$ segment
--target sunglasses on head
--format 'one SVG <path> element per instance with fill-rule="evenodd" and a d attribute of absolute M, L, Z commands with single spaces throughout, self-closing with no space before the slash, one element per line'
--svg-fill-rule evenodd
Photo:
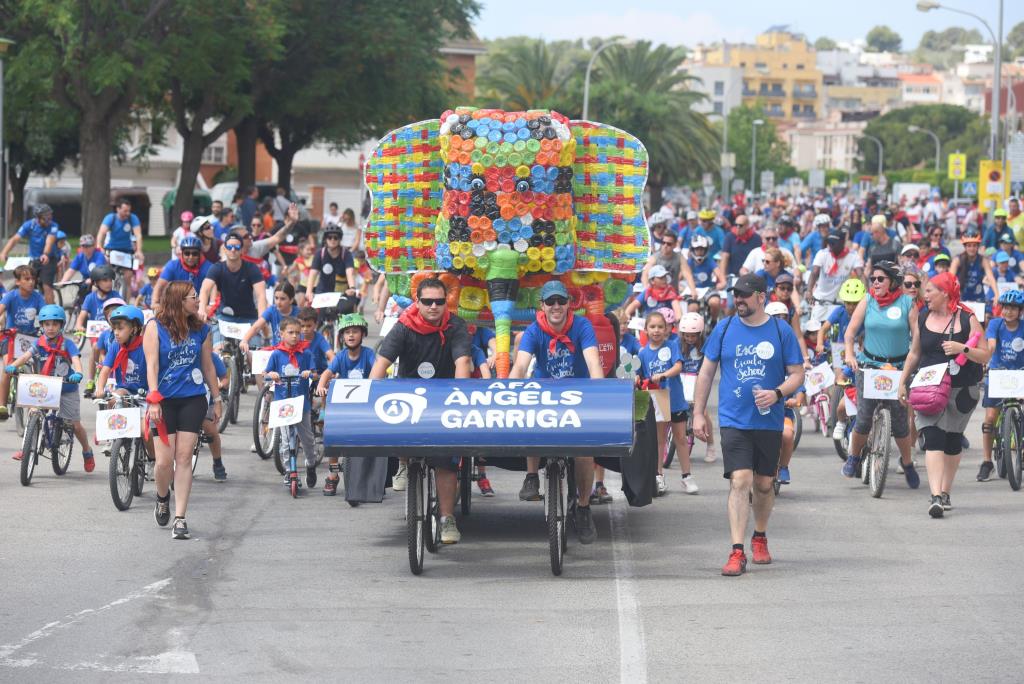
<path fill-rule="evenodd" d="M 428 298 L 420 297 L 419 302 L 423 305 L 427 307 L 435 306 L 439 307 L 444 305 L 446 302 L 446 298 Z"/>
<path fill-rule="evenodd" d="M 919 287 L 919 282 L 915 280 L 904 280 L 903 283 L 903 287 L 912 289 Z"/>
<path fill-rule="evenodd" d="M 553 306 L 557 305 L 562 306 L 566 305 L 568 302 L 568 298 L 558 295 L 553 295 L 544 300 L 544 304 L 548 306 Z"/>
<path fill-rule="evenodd" d="M 229 251 L 240 251 L 243 247 L 239 244 L 227 244 L 223 247 Z"/>
<path fill-rule="evenodd" d="M 888 276 L 872 276 L 868 279 L 873 283 L 883 283 L 889 280 Z"/>

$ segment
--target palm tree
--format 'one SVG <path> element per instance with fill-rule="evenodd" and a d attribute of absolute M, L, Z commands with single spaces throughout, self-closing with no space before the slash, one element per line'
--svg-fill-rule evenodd
<path fill-rule="evenodd" d="M 574 67 L 578 59 L 567 50 L 557 49 L 541 40 L 529 39 L 516 39 L 499 42 L 481 63 L 477 81 L 481 102 L 486 106 L 499 107 L 510 111 L 534 109 L 554 109 L 565 113 L 576 109 L 570 97 L 568 84 L 578 70 Z"/>

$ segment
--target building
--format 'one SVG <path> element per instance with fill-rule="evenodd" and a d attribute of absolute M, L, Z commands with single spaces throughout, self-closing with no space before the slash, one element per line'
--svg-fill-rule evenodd
<path fill-rule="evenodd" d="M 898 75 L 900 84 L 901 96 L 901 102 L 905 105 L 938 104 L 942 102 L 943 86 L 942 78 L 933 73 L 920 74 L 903 72 Z"/>
<path fill-rule="evenodd" d="M 712 118 L 725 116 L 733 108 L 742 104 L 743 70 L 737 67 L 721 66 L 710 66 L 703 64 L 688 64 L 684 67 L 688 73 L 700 81 L 691 83 L 691 89 L 705 94 L 707 99 L 693 107 L 694 110 L 701 112 Z"/>
<path fill-rule="evenodd" d="M 872 111 L 885 112 L 900 105 L 901 97 L 901 89 L 897 87 L 874 87 L 859 85 L 825 85 L 825 91 L 824 112 L 827 117 L 836 112 L 843 113 Z"/>
<path fill-rule="evenodd" d="M 834 169 L 854 173 L 859 152 L 857 143 L 867 124 L 867 120 L 849 120 L 857 117 L 844 117 L 838 112 L 834 112 L 825 120 L 808 122 L 804 121 L 797 123 L 785 133 L 790 150 L 790 163 L 799 170 L 804 171 L 814 169 Z"/>
<path fill-rule="evenodd" d="M 754 45 L 724 43 L 708 47 L 698 46 L 693 60 L 708 66 L 727 66 L 741 69 L 743 76 L 741 100 L 744 105 L 761 104 L 768 116 L 781 122 L 790 122 L 813 119 L 820 115 L 823 79 L 816 62 L 815 51 L 803 36 L 791 32 L 784 26 L 777 26 L 758 36 Z"/>

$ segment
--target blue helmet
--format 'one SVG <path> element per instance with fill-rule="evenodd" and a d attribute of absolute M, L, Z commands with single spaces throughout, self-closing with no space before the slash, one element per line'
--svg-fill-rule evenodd
<path fill-rule="evenodd" d="M 1018 290 L 1008 290 L 1001 294 L 998 301 L 1000 305 L 1008 305 L 1020 307 L 1024 307 L 1024 291 Z"/>
<path fill-rule="evenodd" d="M 110 321 L 121 319 L 138 322 L 140 325 L 144 325 L 145 319 L 143 312 L 140 308 L 132 305 L 121 305 L 110 314 Z"/>
<path fill-rule="evenodd" d="M 190 248 L 195 249 L 202 250 L 202 243 L 201 239 L 194 235 L 190 234 L 184 237 L 180 240 L 178 245 L 179 249 L 186 249 Z"/>
<path fill-rule="evenodd" d="M 61 306 L 54 304 L 50 304 L 42 307 L 38 315 L 37 321 L 41 322 L 53 320 L 57 321 L 66 322 L 66 317 L 65 310 Z"/>

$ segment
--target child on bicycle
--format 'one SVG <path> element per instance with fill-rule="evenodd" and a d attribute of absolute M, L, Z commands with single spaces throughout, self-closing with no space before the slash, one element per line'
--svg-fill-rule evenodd
<path fill-rule="evenodd" d="M 680 337 L 679 345 L 683 368 L 683 375 L 693 376 L 695 382 L 704 358 L 703 349 L 705 337 L 705 325 L 703 317 L 695 312 L 688 312 L 683 315 L 679 325 Z M 708 434 L 706 454 L 703 460 L 707 463 L 713 463 L 717 458 L 715 445 L 713 439 L 713 430 L 708 416 Z M 687 444 L 691 437 L 687 434 Z"/>
<path fill-rule="evenodd" d="M 161 272 L 159 268 L 155 267 L 150 267 L 147 271 L 147 276 L 148 282 L 143 285 L 135 299 L 135 306 L 150 309 L 152 308 L 152 299 L 153 293 Z"/>
<path fill-rule="evenodd" d="M 302 340 L 302 325 L 298 319 L 289 316 L 282 319 L 279 328 L 281 340 L 273 349 L 267 363 L 264 379 L 277 382 L 282 376 L 301 376 L 301 380 L 293 388 L 294 396 L 304 396 L 302 420 L 296 426 L 298 437 L 305 459 L 307 488 L 315 487 L 317 481 L 316 466 L 316 457 L 311 419 L 311 407 L 309 397 L 309 377 L 316 374 L 314 356 L 307 340 Z M 275 387 L 275 401 L 288 398 L 288 385 L 280 384 Z M 288 476 L 285 477 L 285 485 L 291 484 Z M 279 448 L 287 448 L 286 444 L 281 444 Z"/>
<path fill-rule="evenodd" d="M 72 340 L 63 337 L 62 333 L 66 319 L 65 311 L 59 305 L 51 304 L 42 307 L 38 315 L 38 320 L 43 332 L 32 349 L 24 353 L 6 367 L 7 374 L 12 374 L 32 359 L 42 375 L 64 378 L 58 417 L 73 424 L 74 433 L 82 448 L 85 472 L 92 472 L 95 467 L 95 461 L 88 442 L 88 437 L 80 418 L 80 398 L 77 385 L 82 381 L 82 369 L 79 350 Z M 20 460 L 23 453 L 19 451 L 14 454 L 14 460 Z"/>
<path fill-rule="evenodd" d="M 862 280 L 855 278 L 850 278 L 843 283 L 839 291 L 839 298 L 843 306 L 835 307 L 817 333 L 817 341 L 820 347 L 825 340 L 831 338 L 830 346 L 837 344 L 841 345 L 852 316 L 861 300 L 866 296 L 867 290 Z M 836 411 L 836 421 L 832 436 L 833 440 L 842 440 L 845 436 L 848 418 L 844 401 L 839 401 Z M 848 368 L 842 362 L 843 356 L 841 348 L 838 357 L 840 366 L 835 368 L 836 384 L 843 385 L 855 379 L 851 376 L 847 377 L 843 371 Z"/>
<path fill-rule="evenodd" d="M 112 310 L 107 317 L 111 327 L 110 333 L 111 337 L 100 365 L 96 386 L 106 389 L 109 379 L 113 374 L 114 393 L 124 395 L 137 395 L 140 390 L 144 393 L 148 391 L 145 356 L 142 347 L 142 334 L 144 326 L 144 315 L 139 307 L 124 305 Z M 152 440 L 146 440 L 146 449 L 152 459 Z"/>
<path fill-rule="evenodd" d="M 317 333 L 318 315 L 316 309 L 309 307 L 304 307 L 299 310 L 297 317 L 301 325 L 301 339 L 309 343 L 309 348 L 313 355 L 314 361 L 314 368 L 318 374 L 328 369 L 330 363 L 335 357 L 335 351 L 331 344 L 324 336 Z"/>
<path fill-rule="evenodd" d="M 1024 307 L 1024 291 L 1016 290 L 1009 290 L 1000 295 L 998 302 L 1001 309 L 1001 317 L 990 319 L 985 335 L 992 351 L 989 370 L 1024 370 L 1024 329 L 1021 325 L 1021 314 Z M 992 454 L 994 435 L 994 428 L 1002 403 L 1002 399 L 991 399 L 988 395 L 988 384 L 986 379 L 983 403 L 985 414 L 982 427 L 983 437 L 983 460 L 977 476 L 979 483 L 989 480 L 993 469 Z"/>
<path fill-rule="evenodd" d="M 254 337 L 268 339 L 271 347 L 279 342 L 279 327 L 281 319 L 286 316 L 295 316 L 300 312 L 295 303 L 295 293 L 293 285 L 286 281 L 281 281 L 274 289 L 274 306 L 268 307 L 250 327 L 243 336 L 240 346 L 243 352 L 248 353 L 250 342 Z"/>
<path fill-rule="evenodd" d="M 368 323 L 361 314 L 354 313 L 344 315 L 339 322 L 339 341 L 343 349 L 335 355 L 329 366 L 320 377 L 315 393 L 319 397 L 325 397 L 331 380 L 336 377 L 351 379 L 368 379 L 376 357 L 374 350 L 361 346 L 368 332 Z M 334 496 L 337 492 L 337 488 L 340 478 L 339 454 L 332 449 L 328 459 L 330 475 L 324 481 L 323 496 Z"/>
<path fill-rule="evenodd" d="M 95 291 L 86 296 L 75 324 L 75 334 L 80 338 L 84 336 L 87 321 L 98 320 L 103 316 L 103 308 L 106 301 L 119 295 L 113 292 L 114 271 L 110 265 L 103 265 L 94 268 L 91 275 Z M 94 380 L 97 356 L 94 349 L 87 362 L 86 367 L 88 380 L 85 389 L 85 396 L 90 399 L 95 389 Z"/>
<path fill-rule="evenodd" d="M 657 426 L 658 442 L 658 455 L 657 494 L 662 495 L 668 490 L 663 473 L 663 455 L 666 451 L 666 432 L 670 425 L 681 469 L 681 481 L 686 493 L 695 495 L 699 490 L 690 472 L 691 468 L 690 454 L 685 432 L 688 408 L 680 377 L 683 365 L 678 346 L 668 340 L 669 325 L 664 314 L 655 310 L 647 315 L 646 322 L 647 343 L 640 351 L 640 377 L 655 383 L 661 388 L 669 390 L 670 408 L 669 420 L 659 421 Z"/>
<path fill-rule="evenodd" d="M 96 361 L 96 375 L 91 379 L 96 380 L 96 385 L 99 389 L 99 395 L 104 392 L 105 385 L 99 382 L 99 376 L 102 362 L 106 358 L 108 350 L 115 340 L 112 328 L 102 331 L 96 339 L 94 343 L 94 354 Z M 114 311 L 121 307 L 127 305 L 125 301 L 119 297 L 113 297 L 103 303 L 103 315 L 108 324 L 111 325 L 111 316 Z"/>
<path fill-rule="evenodd" d="M 23 265 L 14 270 L 16 289 L 5 294 L 0 301 L 0 316 L 5 316 L 4 329 L 16 331 L 5 335 L 0 351 L 4 354 L 6 365 L 14 360 L 16 332 L 36 337 L 37 315 L 45 305 L 45 300 L 42 294 L 36 290 L 36 278 L 31 266 Z M 7 420 L 9 416 L 7 401 L 10 390 L 10 376 L 5 372 L 0 377 L 0 396 L 3 402 L 0 406 L 0 420 Z"/>

